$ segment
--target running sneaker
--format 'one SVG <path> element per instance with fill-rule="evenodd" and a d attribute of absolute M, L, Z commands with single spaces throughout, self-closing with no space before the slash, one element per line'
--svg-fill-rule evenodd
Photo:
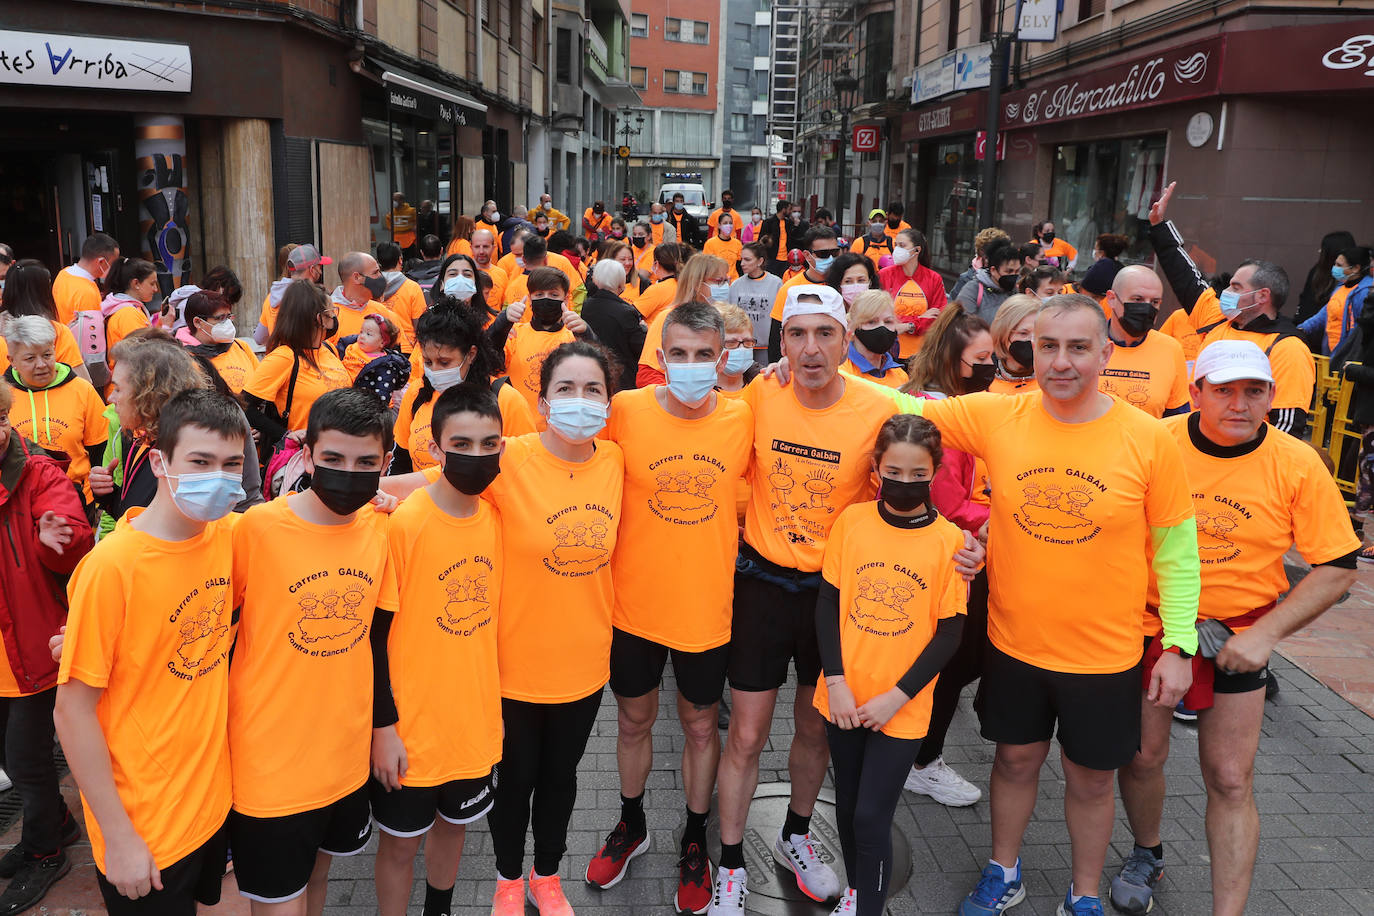
<path fill-rule="evenodd" d="M 14 877 L 25 860 L 26 854 L 23 844 L 18 843 L 0 859 L 0 879 L 8 880 Z M 73 845 L 80 837 L 80 831 L 74 816 L 66 809 L 61 827 L 60 842 L 60 847 L 67 847 Z"/>
<path fill-rule="evenodd" d="M 843 889 L 834 871 L 819 858 L 809 832 L 800 843 L 794 843 L 780 831 L 773 849 L 774 859 L 794 873 L 798 887 L 805 895 L 818 902 L 824 902 L 837 898 Z"/>
<path fill-rule="evenodd" d="M 26 859 L 21 865 L 0 898 L 0 916 L 12 916 L 31 908 L 41 901 L 54 884 L 71 870 L 72 862 L 64 850 L 60 849 L 56 853 L 37 859 Z"/>
<path fill-rule="evenodd" d="M 674 901 L 674 908 L 677 913 L 705 914 L 710 907 L 712 902 L 712 890 L 708 885 L 710 864 L 705 851 L 699 843 L 689 842 L 679 861 L 679 883 Z"/>
<path fill-rule="evenodd" d="M 973 891 L 960 903 L 959 916 L 995 916 L 1020 903 L 1025 899 L 1025 891 L 1020 877 L 1011 882 L 1005 881 L 1003 868 L 995 862 L 989 862 L 980 875 L 980 879 Z"/>
<path fill-rule="evenodd" d="M 1076 902 L 1070 902 L 1070 897 L 1066 893 L 1066 898 L 1057 909 L 1057 916 L 1105 916 L 1099 897 L 1093 896 L 1083 896 Z"/>
<path fill-rule="evenodd" d="M 545 877 L 539 876 L 532 870 L 529 876 L 527 900 L 534 905 L 541 916 L 574 916 L 574 911 L 562 891 L 560 878 L 556 875 Z"/>
<path fill-rule="evenodd" d="M 831 916 L 854 916 L 857 911 L 856 891 L 852 888 L 846 888 L 835 907 L 831 912 Z"/>
<path fill-rule="evenodd" d="M 525 889 L 523 877 L 515 879 L 505 879 L 498 876 L 496 889 L 493 898 L 493 902 L 490 916 L 524 916 L 525 910 Z"/>
<path fill-rule="evenodd" d="M 4 769 L 0 769 L 0 792 L 7 791 L 13 787 L 13 783 L 12 780 Z"/>
<path fill-rule="evenodd" d="M 1149 912 L 1153 905 L 1152 894 L 1155 886 L 1161 878 L 1164 871 L 1164 861 L 1155 857 L 1150 849 L 1136 845 L 1121 867 L 1118 873 L 1111 881 L 1110 898 L 1112 905 L 1118 910 L 1131 916 L 1140 916 Z"/>
<path fill-rule="evenodd" d="M 905 782 L 905 789 L 931 798 L 942 805 L 953 807 L 963 807 L 975 804 L 981 797 L 981 790 L 949 767 L 941 755 L 923 768 L 913 767 Z"/>
<path fill-rule="evenodd" d="M 735 869 L 718 867 L 713 896 L 708 912 L 708 916 L 745 916 L 745 899 L 748 894 L 746 869 L 742 867 Z"/>
<path fill-rule="evenodd" d="M 631 860 L 649 850 L 651 843 L 650 836 L 647 832 L 639 838 L 631 837 L 626 823 L 622 820 L 607 837 L 603 846 L 588 864 L 585 876 L 586 882 L 604 890 L 615 886 L 625 877 Z"/>
<path fill-rule="evenodd" d="M 1177 705 L 1173 713 L 1174 719 L 1186 723 L 1192 723 L 1197 721 L 1198 717 L 1197 711 L 1186 707 L 1181 700 Z"/>

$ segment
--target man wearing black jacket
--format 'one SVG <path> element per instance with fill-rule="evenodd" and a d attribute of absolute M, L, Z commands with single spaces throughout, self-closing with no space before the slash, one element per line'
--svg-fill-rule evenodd
<path fill-rule="evenodd" d="M 806 221 L 793 221 L 790 217 L 794 205 L 790 201 L 780 200 L 777 204 L 775 215 L 764 221 L 758 234 L 774 256 L 770 261 L 768 271 L 782 278 L 788 269 L 787 253 L 795 248 L 803 248 L 801 241 L 810 227 Z"/>
<path fill-rule="evenodd" d="M 678 240 L 696 247 L 704 243 L 700 234 L 700 228 L 696 217 L 686 210 L 685 196 L 679 191 L 673 195 L 671 206 L 667 210 L 667 222 L 673 226 L 677 233 Z"/>

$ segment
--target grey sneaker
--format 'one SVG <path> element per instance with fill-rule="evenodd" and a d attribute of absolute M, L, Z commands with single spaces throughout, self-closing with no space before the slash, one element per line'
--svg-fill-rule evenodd
<path fill-rule="evenodd" d="M 1150 911 L 1153 905 L 1152 892 L 1164 872 L 1164 861 L 1154 856 L 1151 850 L 1136 845 L 1111 883 L 1110 900 L 1115 909 L 1130 916 L 1142 916 Z"/>

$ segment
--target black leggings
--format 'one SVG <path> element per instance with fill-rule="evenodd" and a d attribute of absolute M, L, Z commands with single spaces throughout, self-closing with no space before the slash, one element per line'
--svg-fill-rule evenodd
<path fill-rule="evenodd" d="M 962 689 L 980 677 L 983 669 L 983 660 L 987 642 L 988 586 L 987 574 L 985 570 L 978 573 L 970 585 L 966 619 L 958 649 L 941 671 L 932 696 L 932 712 L 928 730 L 915 761 L 916 765 L 924 767 L 942 755 L 946 735 L 957 709 Z"/>
<path fill-rule="evenodd" d="M 845 730 L 828 723 L 826 727 L 834 779 L 838 827 L 849 885 L 857 891 L 857 916 L 883 916 L 892 869 L 891 825 L 906 779 L 921 743 L 920 739 L 897 739 L 862 727 Z"/>
<path fill-rule="evenodd" d="M 570 703 L 539 704 L 502 698 L 504 739 L 494 804 L 489 820 L 496 856 L 497 870 L 503 878 L 512 879 L 523 876 L 526 832 L 532 821 L 534 838 L 534 869 L 542 876 L 556 875 L 566 847 L 567 831 L 576 800 L 577 771 L 600 708 L 602 689 L 590 696 Z"/>
<path fill-rule="evenodd" d="M 4 735 L 2 763 L 19 795 L 23 810 L 21 845 L 30 854 L 45 855 L 59 850 L 61 829 L 67 814 L 67 807 L 60 793 L 58 775 L 54 761 L 54 708 L 56 692 L 55 687 L 30 696 L 0 699 L 0 728 Z"/>

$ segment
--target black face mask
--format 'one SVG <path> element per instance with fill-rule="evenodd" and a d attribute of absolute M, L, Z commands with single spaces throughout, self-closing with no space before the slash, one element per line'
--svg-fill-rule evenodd
<path fill-rule="evenodd" d="M 373 300 L 380 300 L 386 290 L 388 283 L 386 277 L 380 275 L 376 277 L 363 276 L 363 283 Z"/>
<path fill-rule="evenodd" d="M 1046 232 L 1042 234 L 1042 240 L 1044 244 L 1049 245 L 1053 243 L 1057 237 L 1055 232 L 1051 231 L 1052 232 Z"/>
<path fill-rule="evenodd" d="M 560 324 L 563 304 L 562 300 L 536 298 L 531 300 L 531 323 L 536 330 L 545 331 L 555 330 Z"/>
<path fill-rule="evenodd" d="M 1017 279 L 1015 274 L 1009 274 L 998 278 L 997 283 L 1001 290 L 1009 294 L 1014 293 Z"/>
<path fill-rule="evenodd" d="M 881 325 L 875 328 L 855 330 L 855 337 L 859 343 L 871 352 L 881 354 L 888 352 L 896 342 L 898 336 L 896 331 L 889 327 Z"/>
<path fill-rule="evenodd" d="M 647 242 L 647 237 L 631 237 L 632 244 L 637 248 L 643 248 Z"/>
<path fill-rule="evenodd" d="M 1008 348 L 1009 357 L 1013 360 L 1024 370 L 1033 369 L 1033 342 L 1029 340 L 1017 340 L 1009 343 Z"/>
<path fill-rule="evenodd" d="M 481 494 L 494 480 L 500 472 L 500 454 L 473 456 L 446 451 L 443 472 L 445 479 L 464 495 L 475 496 Z"/>
<path fill-rule="evenodd" d="M 986 391 L 994 380 L 996 372 L 996 366 L 992 363 L 974 363 L 969 365 L 973 374 L 963 382 L 967 393 Z"/>
<path fill-rule="evenodd" d="M 330 511 L 339 516 L 348 516 L 362 508 L 377 495 L 381 475 L 381 471 L 346 471 L 316 465 L 311 475 L 310 489 Z"/>
<path fill-rule="evenodd" d="M 339 320 L 337 316 L 329 316 L 323 326 L 326 339 L 331 338 L 336 334 L 339 328 Z"/>
<path fill-rule="evenodd" d="M 1123 315 L 1118 319 L 1123 330 L 1133 338 L 1142 336 L 1154 326 L 1159 310 L 1149 303 L 1145 302 L 1123 302 Z"/>
<path fill-rule="evenodd" d="M 536 233 L 541 237 L 547 237 L 549 230 L 547 227 L 542 229 L 536 227 Z"/>
<path fill-rule="evenodd" d="M 901 225 L 901 217 L 888 217 L 887 222 L 888 226 L 894 229 Z"/>
<path fill-rule="evenodd" d="M 920 481 L 904 482 L 882 477 L 880 487 L 879 498 L 891 508 L 899 512 L 910 512 L 923 505 L 929 505 L 930 495 L 930 480 Z"/>

